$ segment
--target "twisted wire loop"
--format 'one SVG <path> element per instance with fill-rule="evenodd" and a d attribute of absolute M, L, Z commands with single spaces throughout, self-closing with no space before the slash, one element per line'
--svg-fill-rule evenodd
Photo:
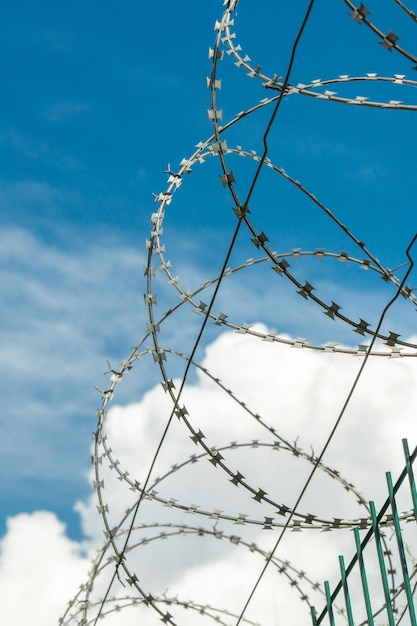
<path fill-rule="evenodd" d="M 207 86 L 211 95 L 208 118 L 213 130 L 188 158 L 182 159 L 176 172 L 168 166 L 166 190 L 156 194 L 144 272 L 145 286 L 144 301 L 148 317 L 146 332 L 116 370 L 109 365 L 109 386 L 101 394 L 92 454 L 93 483 L 105 541 L 92 563 L 90 572 L 58 622 L 63 625 L 94 624 L 105 618 L 107 624 L 134 623 L 198 624 L 213 621 L 222 624 L 265 624 L 265 612 L 241 614 L 239 605 L 221 606 L 207 596 L 207 602 L 170 593 L 160 585 L 178 578 L 182 558 L 189 565 L 206 564 L 210 550 L 219 560 L 226 555 L 259 570 L 263 562 L 268 564 L 268 579 L 275 587 L 277 577 L 285 582 L 308 615 L 311 605 L 326 602 L 326 590 L 307 572 L 308 558 L 299 567 L 300 553 L 293 560 L 275 553 L 266 537 L 288 529 L 293 541 L 304 541 L 302 555 L 315 537 L 337 537 L 343 547 L 347 531 L 368 531 L 375 526 L 372 506 L 357 487 L 317 453 L 285 434 L 280 425 L 292 420 L 291 412 L 276 419 L 265 410 L 257 410 L 201 361 L 198 346 L 207 321 L 218 331 L 233 331 L 246 341 L 260 341 L 280 349 L 298 348 L 305 353 L 348 356 L 407 359 L 417 356 L 417 343 L 401 336 L 401 328 L 383 328 L 347 311 L 350 302 L 337 302 L 321 293 L 322 280 L 316 289 L 308 272 L 318 262 L 336 270 L 344 268 L 376 278 L 387 291 L 386 302 L 396 293 L 411 308 L 417 305 L 414 289 L 397 274 L 398 269 L 390 269 L 337 214 L 300 181 L 270 158 L 269 132 L 282 99 L 290 106 L 294 99 L 305 97 L 349 106 L 408 111 L 417 110 L 412 98 L 417 81 L 404 75 L 381 76 L 376 73 L 293 82 L 290 71 L 269 75 L 248 56 L 239 40 L 238 0 L 225 0 L 222 17 L 214 24 L 215 40 L 208 53 L 211 66 Z M 170 253 L 166 232 L 183 182 L 209 161 L 220 168 L 220 181 L 231 201 L 237 226 L 227 259 L 235 249 L 233 242 L 242 236 L 252 244 L 254 257 L 218 265 L 212 277 L 199 284 L 184 284 Z M 284 285 L 299 303 L 323 314 L 331 329 L 326 341 L 296 337 L 244 320 L 245 304 L 231 312 L 218 309 L 217 294 L 233 289 L 234 279 L 250 277 L 254 268 L 267 275 L 267 284 L 277 291 Z M 155 449 L 130 457 L 114 449 L 108 425 L 110 404 L 117 388 L 130 370 L 141 367 L 145 374 L 154 367 L 159 371 L 162 399 L 158 409 L 159 428 L 165 422 L 164 433 Z M 263 175 L 274 176 L 280 185 L 289 186 L 300 201 L 309 203 L 312 219 L 325 220 L 356 253 L 322 247 L 277 250 L 276 229 L 269 224 L 258 226 L 262 216 L 252 193 Z M 221 67 L 234 65 L 267 92 L 267 96 L 223 123 Z M 294 465 L 316 467 L 329 494 L 343 492 L 343 512 L 323 504 L 317 493 L 309 502 L 318 508 L 312 512 L 294 505 L 294 491 L 286 489 L 296 474 Z M 394 516 L 387 512 L 377 520 L 386 562 L 395 623 L 400 623 L 406 613 L 403 582 L 398 567 L 398 556 L 390 548 Z M 399 59 L 417 63 L 417 57 L 399 44 L 400 36 L 380 29 L 367 7 L 343 0 L 350 10 L 349 17 L 375 35 L 384 50 L 397 54 Z M 212 399 L 225 398 L 224 437 L 213 424 L 219 416 L 214 405 L 212 422 L 201 420 L 201 409 L 185 381 L 189 370 L 212 392 Z M 236 137 L 243 122 L 274 110 L 263 137 L 264 153 L 239 145 L 228 145 L 229 136 Z M 407 102 L 360 95 L 349 97 L 334 90 L 351 84 L 363 87 L 392 87 L 404 92 Z M 200 334 L 191 351 L 166 345 L 174 324 L 179 334 L 184 318 L 191 330 L 202 319 Z M 239 164 L 257 169 L 245 201 L 238 193 L 238 177 Z M 364 338 L 356 348 L 334 339 L 334 329 L 350 330 Z M 378 596 L 373 604 L 372 619 L 385 623 L 386 599 Z M 415 521 L 415 507 L 398 512 L 398 521 L 409 529 Z M 338 601 L 332 605 L 332 615 L 351 626 L 350 616 Z M 407 542 L 412 589 L 417 585 L 417 562 Z M 399 0 L 393 4 L 414 23 L 417 15 Z M 175 295 L 175 303 L 159 313 L 157 304 L 168 301 L 166 293 Z M 231 429 L 226 423 L 229 418 L 233 424 L 241 424 L 232 442 L 227 440 Z M 282 212 L 284 199 L 278 194 L 272 201 Z M 369 615 L 354 623 L 369 624 Z M 203 499 L 203 505 L 190 502 L 190 498 Z M 256 363 L 252 380 L 256 389 Z M 219 582 L 223 575 L 219 563 Z"/>

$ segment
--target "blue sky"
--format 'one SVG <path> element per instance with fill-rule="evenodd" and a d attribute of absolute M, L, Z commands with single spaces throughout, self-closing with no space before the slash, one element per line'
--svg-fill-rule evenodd
<path fill-rule="evenodd" d="M 5 7 L 0 26 L 0 47 L 3 94 L 0 105 L 0 250 L 2 303 L 2 371 L 0 536 L 6 532 L 6 517 L 41 510 L 53 511 L 67 526 L 67 534 L 75 540 L 83 536 L 74 503 L 89 496 L 90 447 L 100 396 L 93 386 L 105 387 L 106 360 L 117 365 L 145 332 L 143 265 L 146 261 L 145 239 L 149 236 L 153 197 L 167 188 L 167 163 L 177 172 L 181 159 L 192 155 L 197 143 L 210 137 L 213 129 L 206 113 L 211 104 L 205 78 L 211 73 L 207 50 L 214 42 L 213 24 L 222 14 L 222 2 L 123 2 L 33 3 L 23 0 Z M 270 138 L 270 158 L 306 187 L 350 229 L 386 267 L 393 268 L 405 262 L 404 251 L 416 230 L 415 112 L 343 104 L 296 94 L 284 99 Z M 184 179 L 166 216 L 165 237 L 176 272 L 194 287 L 218 273 L 235 224 L 230 198 L 220 182 L 218 161 L 209 158 Z M 341 0 L 316 3 L 298 51 L 290 81 L 291 85 L 346 75 L 362 77 L 373 72 L 386 77 L 401 75 L 417 80 L 411 61 L 383 48 L 374 34 L 350 18 L 348 6 Z M 309 338 L 312 342 L 336 341 L 355 346 L 362 339 L 302 301 L 289 284 L 281 284 L 265 265 L 240 271 L 219 294 L 219 307 L 240 323 L 262 322 L 280 332 Z M 321 248 L 338 253 L 344 249 L 360 260 L 364 253 L 289 182 L 269 171 L 263 173 L 250 205 L 254 225 L 268 234 L 272 249 L 284 252 Z M 234 25 L 243 49 L 267 74 L 285 74 L 291 47 L 307 3 L 281 3 L 247 3 L 241 0 Z M 382 308 L 395 291 L 375 274 L 360 272 L 337 262 L 293 259 L 294 267 L 330 300 L 341 301 L 348 315 L 376 323 Z M 271 94 L 257 78 L 249 79 L 226 54 L 219 73 L 223 82 L 218 95 L 224 123 Z M 416 87 L 372 80 L 326 86 L 346 97 L 366 96 L 371 100 L 417 103 Z M 227 134 L 227 144 L 261 152 L 263 131 L 272 107 L 266 107 L 231 127 Z M 374 20 L 385 33 L 392 28 L 412 50 L 413 23 L 393 3 L 367 2 Z M 390 313 L 389 328 L 407 338 L 415 333 L 415 306 L 401 299 Z M 185 350 L 191 345 L 200 318 L 179 319 L 167 328 L 166 340 Z M 119 402 L 131 402 L 159 381 L 156 371 L 131 373 Z M 244 198 L 255 167 L 251 159 L 228 155 L 240 197 Z M 237 265 L 259 254 L 244 230 L 231 259 Z M 172 305 L 176 296 L 161 289 L 160 312 Z M 202 345 L 206 346 L 223 330 L 210 325 Z M 417 287 L 416 272 L 410 278 L 410 287 Z"/>
<path fill-rule="evenodd" d="M 205 65 L 207 38 L 213 19 L 201 20 L 207 36 L 192 35 L 194 67 L 189 67 L 190 77 L 180 71 L 183 52 L 175 41 L 158 53 L 161 41 L 168 41 L 177 9 L 167 3 L 162 20 L 157 5 L 146 14 L 133 2 L 122 11 L 113 3 L 59 7 L 53 2 L 38 8 L 25 3 L 8 7 L 2 27 L 3 78 L 8 94 L 2 99 L 1 160 L 2 164 L 1 199 L 3 285 L 5 306 L 3 330 L 6 349 L 3 365 L 6 399 L 2 429 L 6 434 L 3 469 L 2 525 L 6 514 L 39 508 L 55 509 L 71 521 L 74 496 L 86 490 L 83 473 L 88 466 L 89 435 L 94 429 L 97 394 L 91 385 L 99 382 L 108 357 L 119 361 L 142 332 L 143 318 L 141 284 L 144 243 L 153 206 L 151 193 L 162 188 L 167 159 L 179 160 L 179 155 L 191 147 L 192 128 L 175 121 L 175 114 L 198 93 L 204 102 L 204 75 L 199 77 L 200 90 L 193 72 Z M 169 106 L 174 110 L 172 124 L 166 118 Z M 159 23 L 157 42 L 153 29 Z M 180 141 L 185 127 L 187 140 Z M 190 107 L 196 120 L 201 116 Z M 183 35 L 190 30 L 184 22 Z"/>

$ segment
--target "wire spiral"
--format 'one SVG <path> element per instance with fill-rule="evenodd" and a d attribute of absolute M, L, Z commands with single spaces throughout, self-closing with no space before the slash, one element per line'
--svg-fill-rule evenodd
<path fill-rule="evenodd" d="M 395 293 L 411 308 L 417 305 L 413 288 L 383 262 L 347 224 L 303 183 L 275 162 L 270 155 L 275 139 L 266 129 L 263 135 L 264 152 L 230 143 L 242 134 L 241 144 L 247 143 L 247 133 L 239 129 L 258 114 L 272 127 L 281 101 L 288 107 L 299 97 L 339 105 L 395 111 L 415 111 L 414 92 L 417 81 L 399 73 L 389 77 L 373 73 L 297 82 L 290 65 L 269 76 L 244 50 L 239 37 L 238 0 L 225 0 L 222 18 L 215 22 L 215 41 L 209 49 L 210 71 L 207 86 L 211 97 L 208 115 L 213 131 L 175 171 L 168 168 L 166 189 L 156 195 L 146 253 L 144 301 L 148 317 L 146 333 L 116 370 L 109 365 L 109 388 L 100 391 L 102 399 L 94 438 L 92 459 L 97 506 L 106 540 L 93 562 L 89 575 L 59 621 L 60 625 L 93 624 L 104 618 L 112 625 L 136 615 L 145 623 L 196 624 L 213 621 L 223 624 L 260 624 L 264 618 L 240 610 L 167 593 L 151 578 L 149 583 L 141 559 L 146 546 L 157 546 L 154 559 L 163 579 L 167 551 L 161 545 L 181 543 L 180 553 L 204 562 L 207 543 L 214 542 L 216 554 L 236 552 L 239 564 L 244 551 L 257 571 L 266 560 L 272 577 L 281 576 L 307 611 L 315 598 L 325 602 L 325 592 L 309 573 L 265 546 L 260 531 L 287 531 L 305 537 L 320 533 L 341 533 L 357 528 L 364 531 L 373 526 L 369 501 L 339 470 L 329 466 L 317 451 L 304 449 L 298 442 L 290 439 L 275 421 L 248 403 L 203 364 L 199 357 L 199 341 L 208 321 L 220 330 L 236 332 L 244 340 L 274 345 L 277 351 L 288 347 L 326 355 L 410 359 L 417 356 L 417 342 L 402 337 L 402 328 L 382 327 L 350 312 L 349 301 L 339 303 L 338 297 L 322 293 L 323 281 L 315 287 L 311 275 L 320 276 L 317 264 L 382 279 L 388 302 Z M 235 219 L 235 238 L 249 240 L 255 257 L 243 259 L 235 255 L 234 239 L 228 250 L 232 262 L 216 269 L 217 275 L 196 286 L 188 276 L 184 279 L 170 253 L 169 229 L 180 204 L 182 188 L 199 167 L 207 167 L 213 162 L 233 210 L 224 221 Z M 117 388 L 131 370 L 141 367 L 145 372 L 158 368 L 166 411 L 163 435 L 142 465 L 120 458 L 107 431 L 108 410 Z M 283 285 L 299 302 L 324 315 L 330 330 L 325 341 L 294 336 L 245 320 L 245 304 L 232 312 L 218 308 L 217 292 L 233 288 L 233 280 L 244 280 L 256 269 L 277 292 Z M 323 247 L 282 249 L 269 219 L 264 224 L 257 189 L 269 184 L 270 176 L 310 207 L 311 215 L 331 225 L 344 245 L 356 248 L 353 255 L 342 249 L 329 250 Z M 302 506 L 294 508 L 294 497 L 283 495 L 272 477 L 295 463 L 318 468 L 328 489 L 345 493 L 351 505 L 351 516 L 328 508 L 309 511 Z M 217 431 L 210 423 L 204 432 L 198 405 L 185 383 L 189 370 L 211 389 L 214 397 L 225 396 L 232 415 L 258 434 L 253 438 L 238 435 L 232 443 L 216 439 Z M 223 122 L 221 69 L 233 65 L 256 83 L 246 91 L 263 89 L 266 97 Z M 347 17 L 368 30 L 371 39 L 375 36 L 382 49 L 398 56 L 399 64 L 417 61 L 413 51 L 400 45 L 400 35 L 382 29 L 367 7 L 343 0 L 350 12 Z M 387 513 L 380 522 L 397 624 L 405 615 L 403 583 L 396 570 L 398 560 L 389 547 L 392 517 Z M 193 326 L 196 319 L 202 322 L 199 337 L 189 351 L 167 346 L 171 322 Z M 158 464 L 172 431 L 196 451 Z M 364 340 L 355 348 L 331 335 L 349 329 Z M 402 100 L 376 98 L 375 86 L 383 93 L 387 88 L 402 92 Z M 399 0 L 392 2 L 410 22 L 417 22 L 416 14 Z M 114 506 L 107 498 L 107 484 L 117 485 L 118 501 Z M 411 507 L 399 513 L 403 526 L 416 520 Z M 204 499 L 202 506 L 189 501 L 187 486 L 198 485 L 194 496 Z M 239 172 L 252 183 L 246 196 L 239 189 Z M 373 615 L 385 624 L 383 597 Z M 176 302 L 159 315 L 157 304 L 173 298 Z M 409 577 L 416 586 L 417 563 L 409 548 L 413 566 Z M 357 84 L 369 95 L 347 95 Z M 282 198 L 279 192 L 273 200 L 282 211 Z M 339 617 L 347 622 L 343 607 L 336 607 Z M 242 1 L 239 11 L 245 12 L 247 3 Z M 253 381 L 256 386 L 256 367 L 253 363 Z M 225 426 L 225 438 L 231 430 Z"/>

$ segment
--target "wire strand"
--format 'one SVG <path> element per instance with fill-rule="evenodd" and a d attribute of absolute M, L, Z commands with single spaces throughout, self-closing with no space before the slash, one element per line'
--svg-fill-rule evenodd
<path fill-rule="evenodd" d="M 381 314 L 375 331 L 366 354 L 347 395 L 344 403 L 332 428 L 318 457 L 316 459 L 313 467 L 307 479 L 304 484 L 284 526 L 281 531 L 272 550 L 269 554 L 265 564 L 262 569 L 250 593 L 236 624 L 238 626 L 246 611 L 280 543 L 288 528 L 297 508 L 302 500 L 324 456 L 342 419 L 354 393 L 367 363 L 386 314 L 389 309 L 399 296 L 410 273 L 414 265 L 414 261 L 410 255 L 410 251 L 417 238 L 417 232 L 407 247 L 406 252 L 410 265 L 401 282 L 394 296 L 385 306 Z"/>

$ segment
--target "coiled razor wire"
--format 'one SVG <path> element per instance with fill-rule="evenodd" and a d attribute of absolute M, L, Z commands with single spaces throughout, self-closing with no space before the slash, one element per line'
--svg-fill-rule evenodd
<path fill-rule="evenodd" d="M 269 419 L 250 407 L 196 359 L 194 353 L 171 348 L 161 340 L 164 324 L 183 311 L 220 327 L 266 342 L 321 352 L 364 357 L 409 358 L 417 356 L 417 344 L 400 338 L 400 329 L 374 330 L 370 322 L 345 313 L 342 304 L 325 298 L 297 267 L 299 260 L 337 262 L 378 276 L 411 306 L 417 305 L 413 288 L 382 263 L 362 239 L 337 217 L 337 211 L 325 205 L 307 186 L 268 157 L 267 131 L 263 137 L 265 149 L 262 156 L 250 147 L 228 146 L 228 132 L 239 132 L 240 123 L 259 111 L 276 110 L 281 101 L 304 96 L 337 104 L 383 109 L 417 111 L 417 104 L 410 99 L 417 81 L 404 75 L 382 76 L 376 73 L 311 80 L 307 83 L 293 82 L 288 68 L 286 78 L 262 72 L 262 66 L 252 60 L 239 42 L 238 0 L 225 0 L 223 16 L 215 23 L 215 41 L 209 52 L 211 68 L 207 84 L 210 94 L 208 117 L 214 130 L 208 139 L 198 143 L 191 157 L 182 159 L 176 172 L 169 168 L 166 190 L 154 196 L 156 207 L 151 217 L 151 234 L 146 242 L 147 260 L 144 270 L 146 290 L 143 298 L 149 316 L 146 332 L 117 370 L 109 366 L 110 385 L 103 391 L 92 455 L 95 491 L 106 541 L 94 560 L 87 578 L 59 621 L 61 625 L 94 624 L 105 618 L 110 623 L 124 623 L 126 611 L 138 611 L 140 623 L 197 624 L 212 621 L 222 624 L 260 624 L 256 616 L 239 615 L 239 611 L 187 598 L 152 589 L 141 566 L 141 553 L 146 545 L 188 540 L 228 542 L 237 550 L 246 550 L 264 561 L 295 590 L 301 603 L 309 609 L 312 594 L 324 595 L 321 585 L 296 565 L 259 545 L 253 538 L 261 530 L 287 529 L 298 534 L 372 528 L 369 502 L 353 484 L 336 469 L 329 467 L 313 449 L 307 450 L 282 435 Z M 230 194 L 234 213 L 253 245 L 256 257 L 223 269 L 221 273 L 198 286 L 184 285 L 166 248 L 166 215 L 170 214 L 179 189 L 196 167 L 212 159 L 220 165 L 220 181 Z M 197 452 L 179 459 L 155 478 L 151 469 L 145 479 L 123 465 L 111 446 L 105 426 L 109 406 L 117 386 L 134 366 L 150 361 L 149 367 L 159 367 L 162 387 L 186 439 L 191 439 Z M 269 281 L 286 280 L 296 294 L 323 312 L 331 322 L 337 321 L 364 338 L 365 343 L 353 348 L 332 340 L 321 343 L 270 330 L 266 331 L 216 308 L 217 302 L 212 293 L 224 281 L 225 290 L 230 276 L 245 274 L 250 267 L 266 265 L 274 271 Z M 260 215 L 237 197 L 237 177 L 228 165 L 230 157 L 254 164 L 259 171 L 269 170 L 311 203 L 311 211 L 322 214 L 359 252 L 354 256 L 343 250 L 310 249 L 275 250 L 265 227 L 254 226 Z M 294 509 L 291 502 L 282 502 L 279 492 L 270 494 L 266 485 L 236 469 L 234 454 L 245 455 L 251 450 L 265 458 L 286 455 L 317 468 L 352 497 L 362 514 L 343 517 L 335 511 L 331 516 Z M 219 392 L 226 395 L 237 410 L 259 428 L 260 438 L 226 444 L 210 440 L 198 427 L 198 419 L 179 401 L 185 378 L 179 393 L 168 366 L 175 360 L 198 372 Z M 228 509 L 187 503 L 169 491 L 194 471 L 207 460 L 228 485 L 238 489 L 240 498 L 259 506 L 248 513 L 236 511 L 232 500 Z M 267 96 L 223 124 L 223 111 L 219 102 L 223 82 L 218 73 L 224 63 L 233 64 L 250 78 L 259 80 Z M 400 44 L 400 33 L 382 30 L 366 5 L 343 0 L 349 10 L 348 16 L 376 37 L 382 48 L 417 66 L 417 56 Z M 405 613 L 404 591 L 389 544 L 392 516 L 386 514 L 380 524 L 388 567 L 396 623 L 400 623 Z M 337 91 L 350 84 L 362 87 L 394 85 L 408 100 L 374 99 L 373 93 L 348 97 Z M 121 501 L 126 490 L 126 511 L 116 520 L 112 505 L 107 499 L 104 481 L 118 479 Z M 177 297 L 176 303 L 160 315 L 157 311 L 157 270 Z M 392 2 L 412 22 L 417 22 L 416 12 L 398 0 Z M 410 577 L 414 589 L 417 583 L 417 562 L 407 547 L 413 567 Z M 400 513 L 402 523 L 416 522 L 413 508 Z M 151 509 L 158 522 L 140 521 L 141 511 L 146 505 L 146 516 Z M 383 613 L 384 599 L 374 611 L 375 619 Z M 201 526 L 183 521 L 190 513 Z M 343 608 L 333 608 L 347 624 Z M 245 531 L 241 536 L 232 530 L 237 525 Z M 239 10 L 245 11 L 247 3 L 243 0 Z"/>

